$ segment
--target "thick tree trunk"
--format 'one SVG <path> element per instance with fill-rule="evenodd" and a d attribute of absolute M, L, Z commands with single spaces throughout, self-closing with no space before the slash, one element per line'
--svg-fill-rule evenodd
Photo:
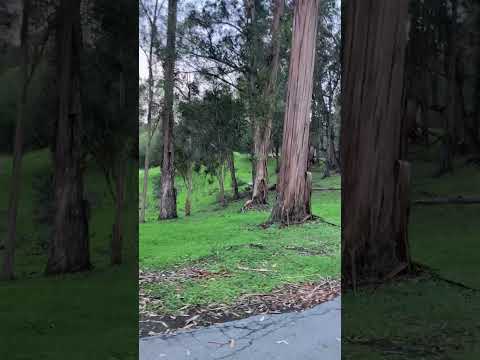
<path fill-rule="evenodd" d="M 186 191 L 187 189 L 185 204 L 185 216 L 190 216 L 191 214 L 192 201 L 193 185 L 193 163 L 190 163 L 188 166 L 186 175 L 185 179 Z"/>
<path fill-rule="evenodd" d="M 408 0 L 385 1 L 381 0 L 352 0 L 345 3 L 343 34 L 342 121 L 341 138 L 342 162 L 342 281 L 347 286 L 355 286 L 356 282 L 383 279 L 394 270 L 409 264 L 407 232 L 409 167 L 403 160 L 406 155 L 406 125 L 402 114 L 403 102 L 405 55 L 408 15 Z"/>
<path fill-rule="evenodd" d="M 53 274 L 82 271 L 90 269 L 88 220 L 86 210 L 86 202 L 84 198 L 83 173 L 82 124 L 80 70 L 81 41 L 80 0 L 62 0 L 59 9 L 59 24 L 57 34 L 57 61 L 58 113 L 54 151 L 55 210 L 54 231 L 53 239 L 50 243 L 46 274 Z"/>
<path fill-rule="evenodd" d="M 14 278 L 14 263 L 17 232 L 17 217 L 21 186 L 21 172 L 23 153 L 24 121 L 25 111 L 27 104 L 28 78 L 28 42 L 27 44 L 30 5 L 30 0 L 23 0 L 23 6 L 21 32 L 20 36 L 21 46 L 21 85 L 18 104 L 13 157 L 13 162 L 7 219 L 7 235 L 4 244 L 5 248 L 3 265 L 1 277 L 6 280 L 10 280 Z"/>
<path fill-rule="evenodd" d="M 275 111 L 275 99 L 279 66 L 280 52 L 280 21 L 284 11 L 284 0 L 273 0 L 272 3 L 274 10 L 271 31 L 272 38 L 270 54 L 271 61 L 270 66 L 270 74 L 269 81 L 264 93 L 264 98 L 267 99 L 268 107 L 266 119 L 256 119 L 254 134 L 255 170 L 254 183 L 253 181 L 252 205 L 263 205 L 267 203 L 268 199 L 268 160 L 271 144 L 271 137 L 274 113 Z"/>
<path fill-rule="evenodd" d="M 234 153 L 232 152 L 231 151 L 227 159 L 229 170 L 231 175 L 232 189 L 234 199 L 238 200 L 240 197 L 238 185 L 238 181 L 237 181 L 235 165 L 234 158 Z"/>
<path fill-rule="evenodd" d="M 309 148 L 309 131 L 311 119 L 311 109 L 317 28 L 319 7 L 320 0 L 298 0 L 295 6 L 293 28 L 293 35 L 288 84 L 282 146 L 281 165 L 277 190 L 277 200 L 271 215 L 271 221 L 286 224 L 300 223 L 311 217 L 311 174 L 307 171 Z"/>
<path fill-rule="evenodd" d="M 159 219 L 171 219 L 177 217 L 176 200 L 176 190 L 174 184 L 175 173 L 174 162 L 174 142 L 173 138 L 174 118 L 173 108 L 174 98 L 174 73 L 176 53 L 176 35 L 177 13 L 177 0 L 169 0 L 168 9 L 167 42 L 167 53 L 164 65 L 164 77 L 165 107 L 163 113 L 162 129 L 163 131 L 163 157 L 161 179 L 161 187 L 160 212 Z"/>

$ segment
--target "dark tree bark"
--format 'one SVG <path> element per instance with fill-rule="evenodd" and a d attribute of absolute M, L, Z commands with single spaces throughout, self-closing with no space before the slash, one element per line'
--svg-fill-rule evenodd
<path fill-rule="evenodd" d="M 311 175 L 308 171 L 309 135 L 313 86 L 314 65 L 319 6 L 319 0 L 298 0 L 295 6 L 293 28 L 293 35 L 288 84 L 282 146 L 281 165 L 277 190 L 277 200 L 271 215 L 271 221 L 286 224 L 301 223 L 311 217 Z"/>
<path fill-rule="evenodd" d="M 475 92 L 475 105 L 473 113 L 465 119 L 465 132 L 467 145 L 469 153 L 474 153 L 480 156 L 480 77 L 477 73 L 474 90 Z M 477 70 L 480 65 L 480 46 L 478 46 L 476 52 L 476 58 Z M 480 29 L 478 29 L 478 30 L 480 34 Z"/>
<path fill-rule="evenodd" d="M 444 127 L 445 133 L 440 151 L 440 167 L 438 173 L 440 175 L 444 173 L 453 171 L 453 158 L 455 154 L 458 137 L 457 136 L 457 127 L 456 125 L 457 111 L 457 56 L 458 48 L 456 43 L 457 41 L 457 0 L 452 0 L 452 14 L 451 23 L 449 29 L 448 51 L 447 58 L 448 92 L 448 101 Z"/>
<path fill-rule="evenodd" d="M 21 52 L 21 86 L 19 95 L 15 133 L 12 173 L 7 218 L 7 235 L 4 243 L 5 247 L 2 275 L 2 279 L 10 280 L 14 278 L 14 265 L 15 251 L 17 232 L 17 217 L 21 186 L 21 172 L 23 152 L 24 122 L 25 111 L 27 103 L 28 81 L 28 70 L 29 56 L 27 38 L 28 40 L 28 28 L 29 20 L 30 0 L 23 0 L 22 23 L 20 32 Z"/>
<path fill-rule="evenodd" d="M 81 34 L 80 7 L 80 0 L 61 0 L 59 10 L 59 20 L 56 37 L 57 43 L 57 70 L 58 114 L 54 147 L 55 214 L 53 239 L 50 243 L 46 274 L 55 274 L 82 271 L 90 269 L 88 221 L 84 196 L 83 174 L 84 170 L 83 162 L 84 156 L 82 145 L 82 116 L 80 70 L 80 59 L 82 43 Z"/>
<path fill-rule="evenodd" d="M 125 182 L 128 159 L 128 153 L 125 151 L 129 148 L 125 148 L 121 149 L 117 149 L 116 163 L 114 169 L 115 195 L 115 219 L 113 227 L 111 243 L 111 265 L 118 265 L 122 263 L 123 229 L 123 218 L 125 199 Z M 128 113 L 126 106 L 126 86 L 123 71 L 120 73 L 119 86 L 120 84 L 119 108 L 119 116 L 125 119 L 124 115 Z"/>
<path fill-rule="evenodd" d="M 160 212 L 159 219 L 171 219 L 177 217 L 176 198 L 176 190 L 174 184 L 175 175 L 174 160 L 174 142 L 173 138 L 174 118 L 173 108 L 174 98 L 174 76 L 176 53 L 176 36 L 177 14 L 177 0 L 169 0 L 168 5 L 167 45 L 167 51 L 164 66 L 164 81 L 165 107 L 163 111 L 162 127 L 163 133 L 163 157 L 161 179 L 161 187 Z"/>
<path fill-rule="evenodd" d="M 406 125 L 402 114 L 403 102 L 405 51 L 407 36 L 408 10 L 408 0 L 387 1 L 381 0 L 353 0 L 346 2 L 343 23 L 343 34 L 342 121 L 341 138 L 342 166 L 342 281 L 347 286 L 355 286 L 356 282 L 382 279 L 395 270 L 409 264 L 407 229 L 409 166 L 403 160 L 406 155 Z"/>
<path fill-rule="evenodd" d="M 232 189 L 234 199 L 238 200 L 240 197 L 238 185 L 238 181 L 237 181 L 235 165 L 234 157 L 234 153 L 232 152 L 231 151 L 227 159 L 229 170 L 231 175 Z"/>
<path fill-rule="evenodd" d="M 122 263 L 123 230 L 123 218 L 125 199 L 125 188 L 126 166 L 126 159 L 120 158 L 117 164 L 117 169 L 115 179 L 115 219 L 113 227 L 111 245 L 111 265 L 118 265 Z"/>
<path fill-rule="evenodd" d="M 427 147 L 430 146 L 429 127 L 430 127 L 429 114 L 429 110 L 431 105 L 430 102 L 431 83 L 431 79 L 430 74 L 426 71 L 424 71 L 423 76 L 423 83 L 421 97 L 419 105 L 420 107 L 420 114 L 422 130 L 422 134 L 424 139 L 424 142 Z"/>
<path fill-rule="evenodd" d="M 268 158 L 271 146 L 271 139 L 273 119 L 275 110 L 275 98 L 279 66 L 280 50 L 280 21 L 284 11 L 284 0 L 273 0 L 272 3 L 274 10 L 271 30 L 272 38 L 270 54 L 271 63 L 269 65 L 271 70 L 268 84 L 264 93 L 264 98 L 267 99 L 268 107 L 266 119 L 256 119 L 254 126 L 254 143 L 255 165 L 255 173 L 253 185 L 252 201 L 251 205 L 262 205 L 267 203 L 268 199 Z"/>

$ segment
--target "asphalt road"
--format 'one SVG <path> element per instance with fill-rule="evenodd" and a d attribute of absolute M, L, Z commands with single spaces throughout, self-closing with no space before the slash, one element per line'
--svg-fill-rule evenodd
<path fill-rule="evenodd" d="M 199 329 L 179 333 L 175 335 L 140 338 L 140 360 L 217 360 L 224 359 L 239 360 L 340 360 L 341 348 L 340 340 L 341 336 L 341 301 L 339 297 L 331 301 L 300 313 L 292 313 L 258 316 Z"/>

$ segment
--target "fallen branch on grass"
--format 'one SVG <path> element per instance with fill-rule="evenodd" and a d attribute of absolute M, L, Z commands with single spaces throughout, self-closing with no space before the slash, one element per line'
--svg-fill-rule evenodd
<path fill-rule="evenodd" d="M 182 329 L 189 329 L 200 326 L 207 326 L 218 323 L 244 318 L 255 315 L 275 314 L 285 312 L 300 311 L 311 308 L 316 305 L 333 299 L 339 295 L 341 290 L 340 281 L 332 279 L 326 279 L 319 283 L 286 284 L 268 293 L 253 293 L 242 295 L 232 304 L 213 304 L 200 306 L 189 304 L 184 315 L 176 317 L 168 314 L 158 315 L 147 312 L 145 308 L 140 310 L 141 319 L 140 328 L 142 336 L 164 334 L 173 334 Z M 159 318 L 168 324 L 169 328 L 152 323 L 148 327 L 146 319 L 153 318 Z M 190 323 L 186 324 L 189 319 L 193 319 Z M 193 318 L 197 315 L 201 315 L 198 318 Z M 263 317 L 260 321 L 266 320 Z"/>
<path fill-rule="evenodd" d="M 340 227 L 340 225 L 333 223 L 330 222 L 326 220 L 321 217 L 318 217 L 318 216 L 314 218 L 315 221 L 326 224 L 332 226 L 336 227 Z"/>
<path fill-rule="evenodd" d="M 428 199 L 424 199 L 411 201 L 413 205 L 432 205 L 453 204 L 461 204 L 465 205 L 472 204 L 480 204 L 480 197 L 468 197 L 459 196 L 455 197 L 438 198 Z"/>
<path fill-rule="evenodd" d="M 249 268 L 240 266 L 236 267 L 240 270 L 248 271 L 263 272 L 273 272 L 273 270 L 266 269 L 262 268 L 258 269 Z"/>

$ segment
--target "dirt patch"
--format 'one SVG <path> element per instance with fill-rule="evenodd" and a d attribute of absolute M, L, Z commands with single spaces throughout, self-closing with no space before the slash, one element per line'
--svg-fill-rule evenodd
<path fill-rule="evenodd" d="M 258 225 L 258 227 L 263 229 L 267 229 L 273 226 L 274 225 L 278 225 L 279 228 L 285 228 L 295 226 L 301 226 L 311 224 L 325 224 L 331 226 L 340 228 L 340 225 L 330 222 L 321 217 L 314 215 L 308 215 L 306 218 L 300 221 L 287 224 L 281 223 L 282 224 L 277 224 L 269 220 L 266 222 Z"/>
<path fill-rule="evenodd" d="M 242 296 L 233 304 L 212 304 L 204 306 L 185 306 L 176 314 L 157 314 L 148 311 L 146 305 L 154 303 L 155 299 L 149 299 L 148 294 L 140 292 L 140 336 L 149 336 L 161 334 L 172 334 L 179 330 L 185 330 L 244 318 L 255 315 L 270 314 L 305 310 L 332 299 L 338 296 L 341 290 L 340 281 L 336 280 L 327 280 L 316 283 L 288 284 L 280 287 L 270 293 L 262 294 L 246 294 Z"/>

